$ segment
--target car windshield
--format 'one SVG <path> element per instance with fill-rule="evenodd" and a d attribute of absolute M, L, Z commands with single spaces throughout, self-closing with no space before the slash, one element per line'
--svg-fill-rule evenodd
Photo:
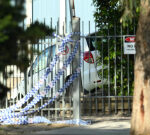
<path fill-rule="evenodd" d="M 54 45 L 49 47 L 43 51 L 42 52 L 36 59 L 33 65 L 33 73 L 35 73 L 47 67 L 52 59 L 53 59 L 53 57 L 55 54 L 55 50 L 56 46 Z"/>

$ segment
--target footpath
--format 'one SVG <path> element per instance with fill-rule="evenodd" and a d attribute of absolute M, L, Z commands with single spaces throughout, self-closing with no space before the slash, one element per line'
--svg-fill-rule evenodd
<path fill-rule="evenodd" d="M 30 125 L 14 125 L 4 126 L 0 126 L 0 135 L 129 135 L 130 129 L 130 117 L 119 117 L 121 118 L 115 117 L 105 117 L 101 118 L 92 118 L 91 124 L 86 126 L 67 125 L 61 124 L 56 124 L 48 125 L 44 124 Z"/>

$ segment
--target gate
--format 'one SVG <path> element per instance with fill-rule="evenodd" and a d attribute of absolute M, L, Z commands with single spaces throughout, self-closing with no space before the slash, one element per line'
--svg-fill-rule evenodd
<path fill-rule="evenodd" d="M 105 29 L 107 34 L 103 35 L 98 33 L 95 26 L 95 32 L 91 33 L 90 24 L 89 25 L 89 30 L 88 34 L 84 34 L 84 22 L 81 22 L 80 46 L 82 56 L 81 76 L 82 88 L 80 92 L 81 116 L 97 116 L 111 114 L 120 114 L 130 115 L 132 110 L 132 100 L 134 85 L 134 55 L 124 54 L 123 43 L 123 35 L 135 35 L 135 29 L 129 30 L 128 27 L 125 31 L 121 26 L 114 25 L 113 33 L 109 28 Z M 52 62 L 58 58 L 54 57 L 59 55 L 57 53 L 61 44 L 61 40 L 51 37 L 45 37 L 44 39 L 40 39 L 36 44 L 28 46 L 34 50 L 38 50 L 38 53 L 33 53 L 32 60 L 27 72 L 23 74 L 13 65 L 9 67 L 9 70 L 13 70 L 14 74 L 10 76 L 7 80 L 7 84 L 9 84 L 11 89 L 7 96 L 3 101 L 3 107 L 1 108 L 6 108 L 17 103 L 22 98 L 33 89 L 40 80 L 43 75 L 47 72 L 47 68 L 50 67 Z M 73 91 L 72 84 L 67 88 L 65 90 L 57 99 L 53 99 L 58 90 L 67 82 L 73 73 L 72 68 L 74 65 L 71 63 L 65 70 L 64 74 L 60 78 L 55 84 L 55 85 L 44 97 L 31 107 L 30 106 L 30 111 L 33 111 L 37 109 L 37 111 L 29 115 L 34 116 L 39 115 L 44 116 L 51 120 L 73 119 L 73 100 L 72 95 Z M 66 46 L 63 52 L 61 53 L 60 58 L 54 65 L 53 69 L 45 80 L 43 85 L 31 99 L 26 102 L 25 105 L 31 104 L 33 99 L 39 95 L 44 90 L 46 90 L 48 84 L 54 79 L 58 72 L 62 69 L 65 62 L 73 49 L 71 43 L 66 43 Z M 26 108 L 23 106 L 15 110 L 19 111 Z M 52 99 L 54 101 L 50 104 L 46 103 Z M 43 105 L 46 104 L 46 107 Z M 52 21 L 51 24 L 52 27 Z"/>

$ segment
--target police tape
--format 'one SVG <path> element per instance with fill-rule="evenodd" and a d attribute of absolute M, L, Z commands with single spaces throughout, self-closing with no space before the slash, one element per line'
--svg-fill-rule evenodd
<path fill-rule="evenodd" d="M 13 113 L 9 114 L 7 112 L 5 116 L 1 118 L 1 122 L 2 121 L 6 119 L 9 119 L 15 117 L 17 117 L 28 114 L 28 112 L 25 112 L 23 111 L 28 111 L 29 110 L 31 106 L 35 105 L 37 102 L 37 101 L 41 99 L 43 95 L 41 96 L 42 95 L 38 95 L 36 99 L 32 103 L 28 105 L 29 106 L 24 108 L 26 109 L 21 110 L 24 112 L 22 112 L 15 114 L 17 113 Z M 77 47 L 78 49 L 77 45 L 76 45 L 73 52 L 65 63 L 64 65 L 65 66 L 63 67 L 67 66 L 67 64 L 70 64 L 75 55 L 76 51 L 77 53 Z M 59 72 L 57 77 L 55 77 L 55 81 L 53 81 L 54 83 L 51 83 L 54 85 L 56 81 L 57 80 L 59 79 L 60 75 L 62 75 L 63 71 L 64 73 L 64 68 L 63 69 L 61 72 Z M 43 108 L 44 106 L 48 104 L 56 98 L 59 94 L 58 92 L 55 97 L 50 100 L 49 103 L 46 104 L 41 107 L 40 106 L 38 110 Z M 67 81 L 67 84 L 62 88 L 66 88 L 64 87 L 68 86 L 69 83 Z M 52 88 L 50 86 L 52 85 L 50 85 L 46 88 L 48 89 Z M 30 113 L 34 113 L 34 111 L 30 111 L 32 112 L 29 112 Z M 61 89 L 62 92 L 64 89 Z"/>
<path fill-rule="evenodd" d="M 81 62 L 78 68 L 77 68 L 73 74 L 69 77 L 68 81 L 64 84 L 62 88 L 58 90 L 58 92 L 52 97 L 54 98 L 52 98 L 47 102 L 37 109 L 30 111 L 24 112 L 26 111 L 22 112 L 16 113 L 15 112 L 10 114 L 7 116 L 0 119 L 0 122 L 6 121 L 7 119 L 11 120 L 9 119 L 15 118 L 13 117 L 20 118 L 22 116 L 30 114 L 37 112 L 38 112 L 42 109 L 46 107 L 48 105 L 54 101 L 55 101 L 56 97 L 57 99 L 59 95 L 63 92 L 64 92 L 65 89 L 70 86 L 71 82 L 72 84 L 74 80 L 79 76 L 81 69 Z"/>
<path fill-rule="evenodd" d="M 76 52 L 77 54 L 79 44 L 77 41 L 77 44 L 76 44 L 74 49 L 72 53 L 70 54 L 68 59 L 64 62 L 62 69 L 59 70 L 55 77 L 48 85 L 44 90 L 45 91 L 43 91 L 34 98 L 26 107 L 21 110 L 23 111 L 27 111 L 31 108 L 37 103 L 47 94 L 49 90 L 55 86 L 57 81 L 61 79 L 60 78 L 64 73 L 69 64 L 71 64 L 72 61 L 75 56 Z"/>
<path fill-rule="evenodd" d="M 69 59 L 65 62 L 65 64 L 64 64 L 64 68 L 62 69 L 62 71 L 60 70 L 61 72 L 60 72 L 56 75 L 55 80 L 52 81 L 54 83 L 52 83 L 53 84 L 53 87 L 58 79 L 59 80 L 60 75 L 62 75 L 63 72 L 64 72 L 64 69 L 65 69 L 65 65 L 70 64 L 73 58 L 75 56 L 75 53 L 77 52 L 78 44 L 75 47 L 73 53 L 69 56 Z M 25 107 L 25 111 L 27 111 L 29 108 L 28 108 L 29 106 L 34 105 L 43 97 L 40 95 L 37 96 L 38 97 L 34 99 L 32 103 L 28 104 L 28 106 L 27 107 Z M 11 114 L 5 113 L 4 117 L 6 117 L 6 116 Z M 49 86 L 48 86 L 49 87 Z M 31 107 L 30 108 L 31 108 Z M 23 110 L 24 111 L 24 110 Z"/>
<path fill-rule="evenodd" d="M 72 33 L 65 37 L 66 38 L 61 39 L 62 41 L 62 43 L 59 49 L 58 54 L 55 55 L 52 62 L 51 62 L 49 66 L 46 70 L 46 74 L 45 72 L 44 76 L 42 76 L 40 80 L 33 88 L 29 93 L 27 93 L 25 97 L 19 101 L 18 102 L 18 103 L 0 112 L 0 113 L 1 118 L 4 114 L 5 116 L 7 115 L 13 111 L 14 111 L 19 108 L 28 101 L 31 97 L 35 95 L 35 94 L 38 90 L 43 84 L 47 77 L 49 73 L 53 71 L 53 69 L 56 64 L 56 63 L 59 59 L 61 52 L 65 51 L 64 50 L 65 44 L 68 42 L 73 42 L 70 39 L 72 35 L 81 34 L 78 32 L 74 32 L 76 33 Z M 55 34 L 53 35 L 57 38 L 59 38 L 61 37 Z"/>
<path fill-rule="evenodd" d="M 42 123 L 51 124 L 60 124 L 75 125 L 81 125 L 85 126 L 91 124 L 91 121 L 86 121 L 79 119 L 64 120 L 60 121 L 51 121 L 46 118 L 47 117 L 39 116 L 29 117 L 25 116 L 21 116 L 18 118 L 13 118 L 5 120 L 2 124 L 3 125 L 19 125 L 34 124 Z"/>
<path fill-rule="evenodd" d="M 51 88 L 55 86 L 56 82 L 59 80 L 61 75 L 63 75 L 64 72 L 67 67 L 71 62 L 75 56 L 76 53 L 78 49 L 79 43 L 77 42 L 72 53 L 70 54 L 68 59 L 66 60 L 62 69 L 60 69 L 58 73 L 55 77 L 53 81 L 49 83 L 49 85 L 44 89 L 47 91 Z M 46 93 L 44 90 L 43 92 L 37 95 L 31 102 L 32 103 L 29 103 L 26 107 L 21 110 L 22 111 L 27 111 L 39 101 L 44 97 L 43 93 L 47 94 Z M 2 119 L 8 117 L 12 115 L 12 113 L 5 113 L 5 115 L 2 115 L 4 116 L 0 118 Z"/>

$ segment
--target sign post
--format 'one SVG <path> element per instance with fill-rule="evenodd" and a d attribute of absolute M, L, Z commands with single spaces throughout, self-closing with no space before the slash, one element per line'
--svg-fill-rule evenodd
<path fill-rule="evenodd" d="M 123 35 L 124 49 L 124 54 L 135 54 L 136 53 L 135 46 L 135 35 L 125 35 L 124 37 Z"/>

